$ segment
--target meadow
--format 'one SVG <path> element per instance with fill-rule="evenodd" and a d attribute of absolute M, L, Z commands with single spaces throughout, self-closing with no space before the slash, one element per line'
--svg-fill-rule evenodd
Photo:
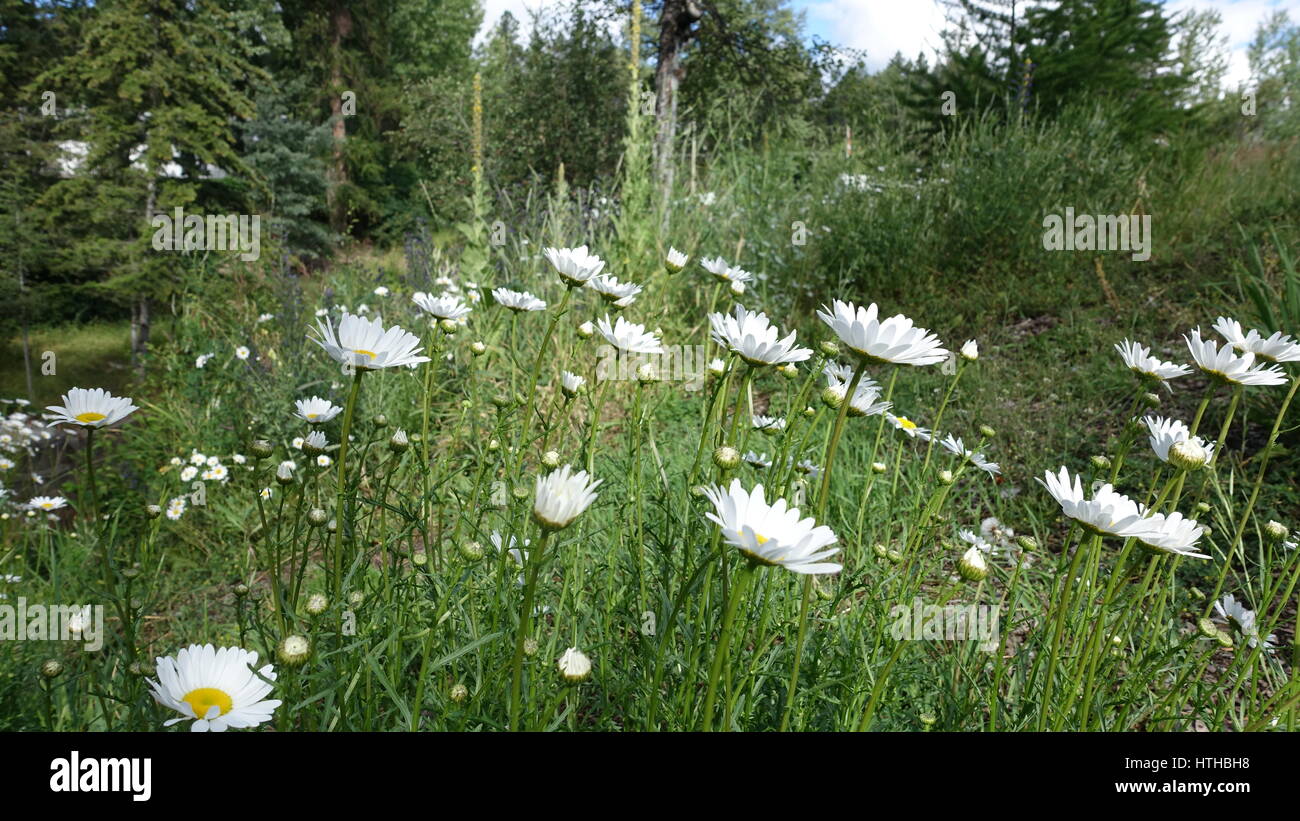
<path fill-rule="evenodd" d="M 289 266 L 267 241 L 260 262 L 210 252 L 168 256 L 181 287 L 156 313 L 147 355 L 132 363 L 124 323 L 60 323 L 32 332 L 32 394 L 28 395 L 19 338 L 9 340 L 0 410 L 0 729 L 72 731 L 1292 731 L 1300 720 L 1294 412 L 1300 304 L 1294 213 L 1300 158 L 1295 138 L 1136 148 L 1115 111 L 1087 103 L 1051 121 L 973 117 L 925 150 L 887 125 L 856 134 L 787 132 L 689 157 L 666 190 L 652 169 L 650 128 L 630 109 L 617 191 L 536 176 L 527 187 L 494 187 L 484 175 L 482 130 L 461 160 L 472 174 L 464 223 L 410 229 L 401 243 L 351 243 L 320 267 Z M 1105 250 L 1049 250 L 1044 215 L 1149 214 L 1154 227 L 1151 259 Z"/>

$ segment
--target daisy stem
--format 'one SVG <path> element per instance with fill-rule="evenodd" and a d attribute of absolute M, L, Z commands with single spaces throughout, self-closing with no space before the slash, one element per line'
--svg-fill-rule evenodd
<path fill-rule="evenodd" d="M 1212 467 L 1217 464 L 1220 455 L 1223 449 L 1225 440 L 1236 410 L 1238 406 L 1245 386 L 1238 385 L 1234 391 L 1226 414 L 1217 438 L 1214 451 L 1206 467 Z"/>
<path fill-rule="evenodd" d="M 807 632 L 808 617 L 813 589 L 813 575 L 808 575 L 804 578 L 797 640 L 793 667 L 787 693 L 786 703 L 779 730 L 784 733 L 788 730 L 799 677 L 800 665 Z"/>
<path fill-rule="evenodd" d="M 1241 545 L 1245 529 L 1257 499 L 1267 467 L 1280 431 L 1281 425 L 1300 384 L 1300 378 L 1293 378 L 1290 390 L 1281 406 L 1267 441 L 1259 458 L 1260 464 L 1252 490 L 1225 555 L 1222 567 L 1213 593 L 1208 598 L 1204 616 L 1208 618 L 1225 582 L 1228 569 L 1232 563 L 1232 559 Z"/>
<path fill-rule="evenodd" d="M 1054 682 L 1064 628 L 1064 616 L 1071 598 L 1070 595 L 1079 563 L 1085 553 L 1099 550 L 1102 538 L 1100 534 L 1095 534 L 1091 543 L 1091 549 L 1085 551 L 1081 543 L 1076 547 L 1063 584 L 1061 596 L 1057 604 L 1050 653 L 1044 688 L 1044 694 L 1039 711 L 1036 730 L 1041 732 L 1045 729 Z"/>
<path fill-rule="evenodd" d="M 711 667 L 704 708 L 703 721 L 701 729 L 706 732 L 711 732 L 718 684 L 722 669 L 729 652 L 732 630 L 737 611 L 747 589 L 756 574 L 757 566 L 751 561 L 746 561 L 738 569 L 725 612 L 716 652 Z"/>
<path fill-rule="evenodd" d="M 536 586 L 540 568 L 551 534 L 551 530 L 543 527 L 536 549 L 527 553 L 526 561 L 530 563 L 524 594 L 512 666 L 512 676 L 509 729 L 513 731 L 522 731 L 519 721 L 522 699 L 522 681 L 524 650 L 524 645 L 529 633 Z"/>
<path fill-rule="evenodd" d="M 818 494 L 814 519 L 821 520 L 827 506 L 834 459 L 850 404 L 858 386 L 866 371 L 866 363 L 864 359 L 859 361 L 845 394 L 845 398 L 839 407 L 826 451 L 825 462 L 820 489 Z"/>
<path fill-rule="evenodd" d="M 531 372 L 528 399 L 526 410 L 522 423 L 521 437 L 519 441 L 515 469 L 516 475 L 520 473 L 525 455 L 529 445 L 529 438 L 538 390 L 538 381 L 540 377 L 540 370 L 556 326 L 566 313 L 574 288 L 571 286 L 566 288 L 563 298 L 549 322 Z"/>
<path fill-rule="evenodd" d="M 98 522 L 98 498 L 95 477 L 95 473 L 93 457 L 93 446 L 95 429 L 87 426 L 86 461 L 87 474 L 91 500 L 89 514 L 92 523 Z"/>
<path fill-rule="evenodd" d="M 927 471 L 931 460 L 933 446 L 941 428 L 942 421 L 946 408 L 959 380 L 965 369 L 966 360 L 962 359 L 944 395 L 936 415 L 933 427 L 933 434 L 927 444 L 926 454 L 922 469 L 922 476 Z"/>
<path fill-rule="evenodd" d="M 338 477 L 337 486 L 334 570 L 333 588 L 336 600 L 341 594 L 343 570 L 343 537 L 348 525 L 345 503 L 347 489 L 346 480 L 346 460 L 349 443 L 349 437 L 364 369 L 354 369 L 353 381 L 345 409 L 338 455 Z"/>
<path fill-rule="evenodd" d="M 429 475 L 430 471 L 430 408 L 434 379 L 434 373 L 437 367 L 440 350 L 440 332 L 436 325 L 431 332 L 428 348 L 430 362 L 426 364 L 424 389 L 422 398 L 421 469 L 422 490 L 421 505 L 421 529 L 426 550 L 429 542 L 431 504 Z M 440 551 L 435 551 L 435 561 L 440 561 Z"/>

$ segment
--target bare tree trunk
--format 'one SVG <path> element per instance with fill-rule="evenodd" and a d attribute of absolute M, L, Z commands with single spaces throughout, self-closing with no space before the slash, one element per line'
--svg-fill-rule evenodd
<path fill-rule="evenodd" d="M 145 291 L 138 294 L 132 306 L 131 333 L 131 358 L 143 375 L 144 357 L 150 334 L 149 307 L 149 294 Z M 145 223 L 150 224 L 155 212 L 156 198 L 155 180 L 151 177 L 148 188 L 145 210 Z"/>
<path fill-rule="evenodd" d="M 691 37 L 691 27 L 701 17 L 702 12 L 693 0 L 665 0 L 661 13 L 656 76 L 657 97 L 656 101 L 657 129 L 655 144 L 656 170 L 663 195 L 662 200 L 666 203 L 671 192 L 674 175 L 674 146 L 677 123 L 677 92 L 684 74 L 681 64 L 681 50 Z"/>
<path fill-rule="evenodd" d="M 350 11 L 345 5 L 335 6 L 332 15 L 332 24 L 330 98 L 333 145 L 333 160 L 327 192 L 327 201 L 332 230 L 341 234 L 346 228 L 346 216 L 339 200 L 338 189 L 347 182 L 347 172 L 344 154 L 344 144 L 346 137 L 346 125 L 343 112 L 343 96 L 342 41 L 352 30 L 352 20 Z"/>

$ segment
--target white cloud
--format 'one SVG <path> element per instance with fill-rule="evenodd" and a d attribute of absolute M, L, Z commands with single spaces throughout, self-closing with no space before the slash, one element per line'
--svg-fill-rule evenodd
<path fill-rule="evenodd" d="M 808 0 L 801 2 L 795 1 L 794 6 L 805 9 L 808 32 L 838 45 L 865 51 L 868 65 L 873 69 L 883 68 L 897 51 L 910 59 L 925 51 L 931 57 L 941 43 L 940 35 L 945 23 L 942 10 L 937 0 Z"/>
<path fill-rule="evenodd" d="M 1221 34 L 1226 36 L 1229 50 L 1229 64 L 1225 82 L 1230 89 L 1249 80 L 1249 68 L 1246 49 L 1252 39 L 1259 24 L 1275 10 L 1287 11 L 1294 22 L 1300 23 L 1300 0 L 1169 0 L 1166 5 L 1171 12 L 1213 9 L 1220 13 L 1222 20 L 1219 30 Z"/>

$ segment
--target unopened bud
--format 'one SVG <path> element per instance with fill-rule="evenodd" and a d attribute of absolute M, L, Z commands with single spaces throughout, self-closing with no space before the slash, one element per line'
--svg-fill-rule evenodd
<path fill-rule="evenodd" d="M 713 454 L 713 461 L 720 469 L 729 470 L 736 468 L 740 464 L 741 455 L 735 448 L 725 445 L 717 448 Z"/>
<path fill-rule="evenodd" d="M 591 670 L 591 663 L 589 658 L 575 648 L 568 648 L 560 658 L 557 664 L 560 674 L 567 682 L 578 683 L 589 677 Z"/>
<path fill-rule="evenodd" d="M 484 549 L 480 543 L 476 541 L 467 541 L 458 545 L 457 549 L 459 553 L 466 561 L 475 562 L 481 559 L 484 554 Z"/>
<path fill-rule="evenodd" d="M 981 550 L 973 546 L 967 550 L 958 563 L 958 571 L 961 576 L 969 581 L 982 581 L 988 574 L 988 566 Z"/>
<path fill-rule="evenodd" d="M 321 593 L 315 593 L 309 597 L 305 607 L 307 613 L 314 616 L 322 614 L 327 610 L 329 602 L 327 597 Z"/>
<path fill-rule="evenodd" d="M 405 451 L 409 446 L 409 440 L 407 432 L 402 429 L 398 429 L 389 439 L 388 448 L 395 453 L 400 453 Z"/>
<path fill-rule="evenodd" d="M 979 433 L 984 437 L 990 439 L 994 438 L 996 435 L 996 431 L 991 426 L 985 425 L 980 425 L 978 428 Z"/>
<path fill-rule="evenodd" d="M 829 358 L 837 357 L 840 353 L 840 348 L 834 341 L 828 340 L 823 340 L 818 347 L 822 354 Z"/>
<path fill-rule="evenodd" d="M 834 387 L 827 387 L 822 392 L 820 397 L 823 404 L 830 409 L 837 409 L 842 405 L 845 400 L 845 392 Z"/>
<path fill-rule="evenodd" d="M 469 695 L 468 688 L 463 684 L 458 683 L 453 686 L 449 693 L 449 697 L 452 702 L 458 704 L 464 703 L 467 699 Z"/>
<path fill-rule="evenodd" d="M 1141 400 L 1142 404 L 1147 408 L 1152 409 L 1159 407 L 1161 403 L 1160 397 L 1156 393 L 1147 392 L 1142 395 Z"/>
<path fill-rule="evenodd" d="M 314 527 L 320 527 L 324 525 L 328 522 L 328 515 L 326 511 L 320 508 L 312 508 L 307 515 L 308 523 Z"/>
<path fill-rule="evenodd" d="M 274 451 L 274 446 L 269 440 L 263 439 L 255 439 L 250 446 L 250 452 L 255 456 L 259 458 L 266 458 L 272 455 Z"/>
<path fill-rule="evenodd" d="M 471 353 L 475 356 L 481 356 L 486 353 L 487 349 L 486 345 L 480 341 L 476 341 L 470 344 Z"/>
<path fill-rule="evenodd" d="M 162 509 L 159 505 L 151 504 L 146 506 L 145 510 L 147 518 L 151 519 L 156 519 L 162 514 Z"/>
<path fill-rule="evenodd" d="M 1207 454 L 1204 447 L 1194 439 L 1187 439 L 1175 443 L 1168 449 L 1169 462 L 1178 468 L 1188 471 L 1193 471 L 1205 466 L 1208 460 Z"/>
<path fill-rule="evenodd" d="M 372 423 L 374 427 L 380 429 L 384 428 L 388 425 L 389 421 L 386 415 L 381 413 L 382 414 L 376 414 L 372 419 Z"/>
<path fill-rule="evenodd" d="M 1281 523 L 1274 520 L 1269 520 L 1264 527 L 1264 534 L 1271 542 L 1278 543 L 1283 541 L 1289 536 L 1289 529 Z"/>
<path fill-rule="evenodd" d="M 287 667 L 299 667 L 308 660 L 311 654 L 312 648 L 310 640 L 304 636 L 295 634 L 285 637 L 278 646 L 276 651 L 278 660 Z"/>
<path fill-rule="evenodd" d="M 53 679 L 62 674 L 64 667 L 60 661 L 53 659 L 49 659 L 42 663 L 40 670 L 41 675 L 47 679 Z"/>
<path fill-rule="evenodd" d="M 580 324 L 577 328 L 577 334 L 580 338 L 585 339 L 591 338 L 595 334 L 595 329 L 593 325 L 589 320 Z"/>
<path fill-rule="evenodd" d="M 880 474 L 885 473 L 887 469 L 887 465 L 882 462 L 873 462 L 870 467 L 873 473 Z"/>
<path fill-rule="evenodd" d="M 1104 455 L 1093 455 L 1090 459 L 1090 463 L 1094 469 L 1101 470 L 1105 470 L 1110 468 L 1112 463 L 1108 457 Z"/>

